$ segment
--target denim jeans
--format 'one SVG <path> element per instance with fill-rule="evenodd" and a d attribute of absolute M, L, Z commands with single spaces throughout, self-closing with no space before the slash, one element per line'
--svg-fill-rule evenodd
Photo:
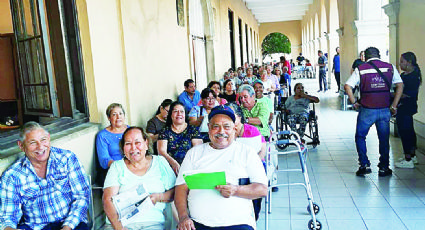
<path fill-rule="evenodd" d="M 322 87 L 322 83 L 323 83 L 324 90 L 326 91 L 327 89 L 327 83 L 326 74 L 326 70 L 319 70 L 319 87 L 321 91 L 323 89 Z"/>
<path fill-rule="evenodd" d="M 415 150 L 416 150 L 417 140 L 414 128 L 413 119 L 413 115 L 408 114 L 398 113 L 396 117 L 398 132 L 400 136 L 402 143 L 404 154 L 414 154 Z"/>
<path fill-rule="evenodd" d="M 390 131 L 389 122 L 391 116 L 389 108 L 377 109 L 370 109 L 361 107 L 357 118 L 357 122 L 355 138 L 356 146 L 359 158 L 359 164 L 362 166 L 370 166 L 370 162 L 367 157 L 366 138 L 370 128 L 374 124 L 375 124 L 377 131 L 379 142 L 379 151 L 380 155 L 378 167 L 384 169 L 389 168 L 389 135 Z"/>

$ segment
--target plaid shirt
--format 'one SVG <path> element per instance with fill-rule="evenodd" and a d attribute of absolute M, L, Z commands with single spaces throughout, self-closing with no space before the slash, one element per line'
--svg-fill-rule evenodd
<path fill-rule="evenodd" d="M 45 179 L 38 177 L 32 165 L 27 157 L 23 157 L 18 160 L 6 171 L 2 175 L 0 189 L 0 230 L 9 227 L 16 228 L 22 217 L 23 223 L 35 230 L 41 229 L 49 223 L 58 222 L 64 222 L 63 226 L 67 225 L 73 229 L 81 222 L 87 222 L 87 212 L 90 196 L 90 187 L 83 168 L 75 154 L 68 150 L 51 147 L 50 152 Z"/>

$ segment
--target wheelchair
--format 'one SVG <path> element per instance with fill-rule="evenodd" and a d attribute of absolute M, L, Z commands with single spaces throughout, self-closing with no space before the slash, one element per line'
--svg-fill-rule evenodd
<path fill-rule="evenodd" d="M 320 144 L 319 134 L 318 127 L 318 121 L 317 123 L 318 117 L 315 111 L 315 103 L 310 103 L 310 110 L 307 124 L 305 132 L 304 137 L 308 138 L 310 141 L 306 142 L 307 145 L 311 145 L 314 148 Z M 277 105 L 275 110 L 276 114 L 276 131 L 278 132 L 286 130 L 290 130 L 288 122 L 287 114 L 285 104 L 287 97 L 281 97 Z M 278 135 L 279 140 L 289 138 L 284 135 Z M 284 149 L 289 145 L 276 145 L 280 149 Z"/>

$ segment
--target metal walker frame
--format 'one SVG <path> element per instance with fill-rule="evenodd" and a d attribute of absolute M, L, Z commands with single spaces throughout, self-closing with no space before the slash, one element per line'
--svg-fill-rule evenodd
<path fill-rule="evenodd" d="M 306 191 L 308 202 L 307 210 L 310 214 L 312 219 L 308 223 L 308 228 L 317 230 L 321 229 L 322 226 L 319 220 L 317 220 L 316 215 L 320 211 L 320 207 L 313 201 L 313 196 L 312 192 L 309 178 L 307 170 L 306 163 L 308 149 L 306 145 L 301 142 L 299 135 L 295 132 L 285 130 L 285 131 L 274 132 L 271 137 L 267 147 L 266 156 L 266 171 L 268 178 L 272 178 L 274 174 L 277 176 L 279 172 L 301 172 L 304 177 L 304 183 L 294 183 L 278 184 L 272 185 L 272 181 L 269 182 L 267 195 L 265 199 L 265 230 L 268 230 L 268 215 L 271 214 L 272 202 L 272 187 L 289 186 L 299 185 L 304 187 Z M 273 157 L 277 157 L 280 155 L 285 155 L 292 154 L 297 153 L 299 157 L 300 163 L 300 168 L 282 169 L 278 170 L 275 166 L 273 170 L 269 170 L 269 165 Z M 271 145 L 289 145 L 287 144 L 295 145 L 296 148 L 293 150 L 281 151 L 271 151 Z M 278 140 L 277 135 L 284 135 L 290 137 L 287 139 Z"/>

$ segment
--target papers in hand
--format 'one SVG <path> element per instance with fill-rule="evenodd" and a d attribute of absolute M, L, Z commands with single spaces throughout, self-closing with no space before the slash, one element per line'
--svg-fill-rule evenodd
<path fill-rule="evenodd" d="M 226 185 L 226 179 L 225 172 L 204 172 L 194 171 L 192 172 L 187 172 L 183 173 L 183 177 L 189 189 L 214 189 L 218 185 Z"/>
<path fill-rule="evenodd" d="M 118 214 L 119 219 L 124 227 L 128 223 L 129 219 L 139 213 L 145 213 L 154 206 L 149 196 L 149 194 L 143 185 L 141 184 L 129 190 L 118 194 L 112 197 L 112 201 Z"/>

